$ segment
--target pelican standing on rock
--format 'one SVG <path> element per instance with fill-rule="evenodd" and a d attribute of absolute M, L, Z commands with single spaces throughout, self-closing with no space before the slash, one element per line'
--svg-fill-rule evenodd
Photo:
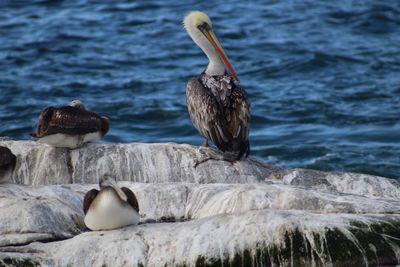
<path fill-rule="evenodd" d="M 16 164 L 16 157 L 11 151 L 8 147 L 0 146 L 0 183 L 6 183 L 11 181 L 12 174 Z"/>
<path fill-rule="evenodd" d="M 90 190 L 84 197 L 83 207 L 85 215 L 84 222 L 87 227 L 92 230 L 109 230 L 119 228 L 130 225 L 135 225 L 139 223 L 139 206 L 135 194 L 129 189 L 125 187 L 119 188 L 114 177 L 106 175 L 100 179 L 99 183 L 100 191 L 96 189 Z"/>
<path fill-rule="evenodd" d="M 99 116 L 95 113 L 87 111 L 83 103 L 79 100 L 73 100 L 66 106 L 55 108 L 57 107 L 48 107 L 41 112 L 38 123 L 37 132 L 31 135 L 36 138 L 38 138 L 38 142 L 45 143 L 55 147 L 65 147 L 73 149 L 79 147 L 88 142 L 95 142 L 100 140 L 109 130 L 109 122 L 108 118 Z"/>
<path fill-rule="evenodd" d="M 203 51 L 207 56 L 209 60 L 209 64 L 205 70 L 200 76 L 193 78 L 188 82 L 186 92 L 188 109 L 192 122 L 201 135 L 205 138 L 204 146 L 208 146 L 208 140 L 210 140 L 222 151 L 232 153 L 237 160 L 244 156 L 248 156 L 250 150 L 249 139 L 250 102 L 244 89 L 239 86 L 239 79 L 232 67 L 227 56 L 212 29 L 212 24 L 210 18 L 204 13 L 197 11 L 191 11 L 184 19 L 183 23 L 185 28 L 192 39 Z M 232 76 L 226 73 L 227 69 Z"/>

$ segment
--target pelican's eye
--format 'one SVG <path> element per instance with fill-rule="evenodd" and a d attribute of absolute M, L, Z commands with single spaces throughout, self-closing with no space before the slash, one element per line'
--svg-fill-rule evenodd
<path fill-rule="evenodd" d="M 202 31 L 210 31 L 211 29 L 211 27 L 208 23 L 204 22 L 204 23 L 198 26 L 199 30 Z"/>

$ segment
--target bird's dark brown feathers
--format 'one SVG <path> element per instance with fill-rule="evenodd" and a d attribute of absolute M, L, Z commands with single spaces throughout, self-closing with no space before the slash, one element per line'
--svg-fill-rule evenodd
<path fill-rule="evenodd" d="M 108 131 L 108 121 L 106 126 L 104 124 L 106 120 L 95 113 L 88 111 L 76 107 L 66 106 L 63 107 L 56 108 L 54 107 L 48 107 L 42 111 L 39 117 L 37 131 L 33 136 L 39 138 L 49 135 L 54 134 L 60 133 L 73 135 L 84 134 L 105 130 Z"/>
<path fill-rule="evenodd" d="M 14 168 L 16 164 L 16 157 L 11 151 L 9 148 L 2 146 L 0 146 L 0 170 L 5 170 L 9 168 L 11 166 L 14 170 Z"/>
<path fill-rule="evenodd" d="M 86 193 L 84 198 L 83 205 L 83 209 L 85 214 L 87 213 L 93 201 L 96 197 L 99 192 L 100 191 L 96 189 L 92 189 Z"/>
<path fill-rule="evenodd" d="M 139 212 L 139 205 L 136 197 L 134 193 L 129 189 L 125 187 L 122 187 L 121 190 L 126 194 L 127 198 L 127 202 L 138 212 Z"/>
<path fill-rule="evenodd" d="M 195 127 L 200 133 L 204 137 L 212 140 L 215 145 L 222 151 L 236 152 L 238 160 L 244 155 L 248 155 L 250 147 L 249 142 L 250 110 L 250 104 L 246 92 L 232 80 L 234 79 L 228 75 L 210 76 L 204 73 L 200 77 L 191 79 L 188 83 L 186 92 L 188 109 L 191 119 Z"/>

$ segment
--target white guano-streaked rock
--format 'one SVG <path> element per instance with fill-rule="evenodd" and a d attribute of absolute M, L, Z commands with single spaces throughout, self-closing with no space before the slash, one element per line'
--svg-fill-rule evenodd
<path fill-rule="evenodd" d="M 211 149 L 172 143 L 144 144 L 139 143 L 125 144 L 87 144 L 81 148 L 72 150 L 65 148 L 56 148 L 30 141 L 20 141 L 2 140 L 0 144 L 9 147 L 17 157 L 17 164 L 13 179 L 15 183 L 36 185 L 78 183 L 97 183 L 100 175 L 107 173 L 113 174 L 120 180 L 154 183 L 165 182 L 226 183 L 239 183 L 256 182 L 276 178 L 275 175 L 281 175 L 278 168 L 266 165 L 255 159 L 231 162 L 220 160 L 209 160 L 195 167 L 196 162 L 203 159 L 209 154 L 217 158 L 221 157 Z"/>
<path fill-rule="evenodd" d="M 203 159 L 205 153 L 218 157 L 212 150 L 186 145 L 168 144 L 89 144 L 80 149 L 73 150 L 54 148 L 29 141 L 0 140 L 0 145 L 8 146 L 17 157 L 17 165 L 13 178 L 17 184 L 0 184 L 0 264 L 39 264 L 46 266 L 249 266 L 370 266 L 382 265 L 392 266 L 400 263 L 400 185 L 398 181 L 375 176 L 351 173 L 333 173 L 299 169 L 285 170 L 267 165 L 254 158 L 232 163 L 220 159 L 207 161 L 194 168 L 195 161 Z M 141 223 L 137 225 L 111 231 L 88 232 L 83 223 L 82 201 L 85 193 L 92 188 L 97 188 L 98 177 L 105 173 L 112 173 L 120 180 L 119 185 L 128 187 L 136 194 L 140 208 Z"/>
<path fill-rule="evenodd" d="M 82 232 L 85 227 L 82 221 L 83 212 L 82 209 L 82 198 L 81 194 L 72 191 L 63 186 L 57 186 L 33 188 L 29 186 L 16 185 L 12 184 L 0 184 L 0 246 L 26 244 L 38 240 L 44 241 L 49 240 L 56 240 L 70 238 Z"/>
<path fill-rule="evenodd" d="M 364 238 L 373 246 L 382 245 L 386 253 L 393 254 L 386 262 L 394 262 L 398 259 L 394 255 L 398 252 L 400 217 L 399 212 L 400 200 L 380 199 L 305 188 L 285 184 L 277 179 L 265 183 L 243 184 L 215 184 L 169 183 L 150 184 L 127 182 L 120 182 L 119 186 L 127 186 L 136 194 L 140 205 L 141 225 L 110 231 L 88 232 L 83 225 L 82 200 L 85 192 L 98 185 L 53 185 L 34 188 L 27 186 L 9 184 L 0 188 L 0 196 L 8 199 L 14 211 L 0 209 L 0 224 L 9 226 L 1 228 L 0 236 L 9 236 L 0 240 L 0 258 L 7 259 L 18 257 L 49 266 L 141 266 L 174 266 L 178 264 L 194 266 L 203 260 L 209 263 L 232 261 L 238 257 L 250 257 L 254 261 L 264 261 L 264 267 L 271 261 L 289 267 L 291 261 L 312 264 L 329 264 L 342 257 L 333 236 L 340 241 L 340 245 L 354 254 L 351 258 L 354 263 L 361 264 L 374 262 L 370 255 L 373 248 L 366 244 Z M 293 251 L 293 259 L 287 258 L 288 250 L 298 250 L 299 239 L 309 251 L 310 258 Z M 28 220 L 12 225 L 14 214 L 27 213 Z M 22 235 L 18 241 L 9 237 L 24 232 L 29 232 L 34 238 Z M 316 240 L 325 241 L 326 251 L 322 251 Z M 35 202 L 35 205 L 20 205 L 22 197 L 26 203 Z M 14 244 L 27 245 L 15 247 Z M 314 252 L 318 257 L 312 258 Z"/>

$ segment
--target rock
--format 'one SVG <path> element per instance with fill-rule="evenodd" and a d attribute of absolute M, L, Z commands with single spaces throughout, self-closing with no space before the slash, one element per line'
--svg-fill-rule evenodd
<path fill-rule="evenodd" d="M 82 232 L 85 228 L 81 219 L 83 215 L 82 206 L 82 198 L 81 194 L 72 191 L 63 186 L 57 186 L 33 188 L 29 186 L 24 186 L 9 184 L 0 184 L 0 246 L 17 245 L 21 245 L 36 241 L 58 240 L 70 238 Z"/>
<path fill-rule="evenodd" d="M 350 173 L 332 173 L 301 169 L 285 170 L 268 166 L 255 159 L 232 163 L 220 160 L 209 160 L 194 168 L 192 163 L 202 158 L 198 148 L 186 145 L 168 144 L 92 144 L 77 150 L 56 149 L 31 142 L 5 140 L 0 143 L 9 147 L 19 159 L 14 177 L 15 181 L 22 184 L 41 184 L 66 183 L 62 185 L 31 186 L 14 184 L 0 184 L 0 263 L 27 266 L 43 265 L 48 266 L 365 266 L 393 266 L 400 263 L 400 185 L 398 181 L 374 176 Z M 120 186 L 127 186 L 136 194 L 140 208 L 141 221 L 139 225 L 110 231 L 88 232 L 83 223 L 82 198 L 88 190 L 97 186 L 97 175 L 105 172 L 115 172 L 119 179 L 128 181 L 119 182 Z M 89 183 L 94 184 L 67 184 L 72 182 Z"/>
<path fill-rule="evenodd" d="M 255 159 L 232 162 L 217 160 L 210 160 L 200 164 L 195 168 L 195 163 L 208 155 L 219 157 L 212 149 L 202 148 L 200 153 L 199 147 L 170 143 L 148 144 L 133 143 L 129 144 L 88 144 L 79 149 L 56 148 L 30 141 L 22 141 L 0 140 L 0 144 L 10 148 L 17 157 L 17 164 L 13 179 L 15 183 L 33 185 L 80 183 L 97 183 L 99 176 L 105 173 L 114 174 L 120 180 L 151 183 L 168 182 L 181 182 L 214 183 L 219 182 L 242 183 L 262 181 L 267 178 L 278 178 L 285 172 L 281 169 L 267 165 Z"/>
<path fill-rule="evenodd" d="M 82 208 L 82 199 L 85 192 L 97 185 L 46 186 L 37 188 L 11 184 L 0 189 L 3 198 L 8 199 L 15 212 L 0 209 L 1 226 L 1 236 L 9 235 L 8 227 L 13 229 L 12 234 L 27 232 L 35 235 L 35 240 L 21 234 L 20 239 L 3 238 L 0 248 L 0 257 L 4 260 L 17 259 L 21 261 L 25 260 L 51 266 L 173 266 L 219 266 L 223 263 L 231 263 L 235 266 L 248 266 L 244 263 L 257 263 L 261 266 L 280 265 L 284 266 L 315 265 L 357 266 L 382 264 L 390 265 L 398 263 L 400 243 L 400 200 L 380 199 L 287 185 L 277 179 L 263 183 L 245 184 L 204 184 L 182 183 L 150 184 L 126 182 L 120 182 L 120 186 L 128 186 L 137 196 L 141 210 L 141 225 L 110 231 L 84 232 Z M 29 208 L 28 223 L 11 225 L 2 223 L 14 219 L 17 207 L 24 210 Z M 27 207 L 20 204 L 22 197 L 27 203 L 36 202 L 38 195 L 43 195 L 41 203 Z M 42 209 L 47 212 L 47 219 L 43 219 Z"/>
<path fill-rule="evenodd" d="M 340 172 L 326 172 L 302 169 L 294 169 L 283 176 L 283 180 L 287 184 L 303 186 L 310 188 L 325 190 L 332 190 L 343 193 L 363 195 L 364 196 L 389 198 L 396 199 L 400 199 L 400 191 L 398 190 L 400 183 L 396 180 L 364 174 Z"/>
<path fill-rule="evenodd" d="M 147 224 L 104 232 L 88 232 L 68 240 L 50 243 L 33 243 L 27 246 L 18 248 L 4 254 L 10 257 L 18 251 L 19 255 L 37 250 L 36 256 L 29 255 L 32 261 L 51 266 L 218 266 L 223 266 L 251 266 L 256 264 L 263 266 L 279 265 L 284 266 L 313 266 L 328 265 L 333 263 L 337 266 L 394 265 L 398 263 L 397 255 L 399 242 L 393 234 L 399 231 L 398 216 L 370 216 L 360 217 L 356 215 L 342 216 L 319 214 L 311 214 L 306 212 L 273 210 L 260 210 L 237 214 L 223 214 L 194 221 L 177 223 Z"/>

